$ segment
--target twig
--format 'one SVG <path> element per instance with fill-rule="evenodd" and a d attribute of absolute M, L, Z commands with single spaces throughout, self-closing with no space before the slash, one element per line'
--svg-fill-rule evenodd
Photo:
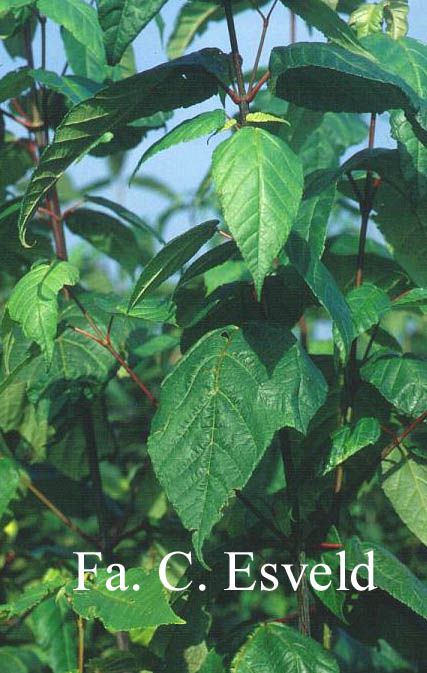
<path fill-rule="evenodd" d="M 21 480 L 24 486 L 29 490 L 51 511 L 69 528 L 81 538 L 96 548 L 98 542 L 93 538 L 87 534 L 75 524 L 71 520 L 71 519 L 57 508 L 44 493 L 42 493 L 26 476 L 21 476 Z"/>
<path fill-rule="evenodd" d="M 296 42 L 296 16 L 294 12 L 290 11 L 290 43 L 293 44 Z"/>
<path fill-rule="evenodd" d="M 382 450 L 381 455 L 381 460 L 383 460 L 388 457 L 388 456 L 396 446 L 400 443 L 421 423 L 427 418 L 427 409 L 409 425 L 399 436 L 395 437 L 389 445 Z"/>
<path fill-rule="evenodd" d="M 78 643 L 78 669 L 79 673 L 84 673 L 85 635 L 84 619 L 80 616 L 77 616 Z"/>
<path fill-rule="evenodd" d="M 231 0 L 223 0 L 231 48 L 234 67 L 240 99 L 239 104 L 241 123 L 244 124 L 249 109 L 247 101 L 245 100 L 246 94 L 242 69 L 242 60 L 239 51 L 235 27 Z"/>
<path fill-rule="evenodd" d="M 252 89 L 253 85 L 255 79 L 263 49 L 268 28 L 271 15 L 277 3 L 277 0 L 274 0 L 273 4 L 270 10 L 266 16 L 258 9 L 263 21 L 263 26 L 255 60 L 250 80 L 249 87 L 249 91 L 253 90 Z"/>
<path fill-rule="evenodd" d="M 267 82 L 270 77 L 271 74 L 269 70 L 261 77 L 261 78 L 257 84 L 245 97 L 245 99 L 247 103 L 251 103 L 256 96 L 258 92 L 265 82 Z"/>

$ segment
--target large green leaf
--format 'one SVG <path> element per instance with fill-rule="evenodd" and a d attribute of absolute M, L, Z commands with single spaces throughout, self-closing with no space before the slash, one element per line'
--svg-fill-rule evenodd
<path fill-rule="evenodd" d="M 397 513 L 410 530 L 427 546 L 427 462 L 417 456 L 410 453 L 404 446 L 400 445 L 393 450 L 381 464 L 382 476 L 382 487 Z"/>
<path fill-rule="evenodd" d="M 105 62 L 105 53 L 102 32 L 98 22 L 96 11 L 81 0 L 61 0 L 61 3 L 56 0 L 37 0 L 37 6 L 40 12 L 65 29 L 81 44 L 90 52 L 93 58 L 100 63 Z"/>
<path fill-rule="evenodd" d="M 220 51 L 215 49 L 207 49 L 167 63 L 106 87 L 95 95 L 72 108 L 58 128 L 53 143 L 47 147 L 27 189 L 23 202 L 19 222 L 20 238 L 25 243 L 26 226 L 41 199 L 71 164 L 86 153 L 103 134 L 138 119 L 151 116 L 160 111 L 166 112 L 179 107 L 187 107 L 210 97 L 219 90 L 216 78 L 224 76 L 226 59 Z"/>
<path fill-rule="evenodd" d="M 67 262 L 57 260 L 49 264 L 40 264 L 27 273 L 17 284 L 14 288 L 7 304 L 8 310 L 12 319 L 21 324 L 25 335 L 36 342 L 40 347 L 48 364 L 50 363 L 53 355 L 54 341 L 57 329 L 58 311 L 58 292 L 66 285 L 75 285 L 79 278 L 79 272 L 77 268 Z"/>
<path fill-rule="evenodd" d="M 277 47 L 272 50 L 270 60 L 271 79 L 269 85 L 275 95 L 300 105 L 316 110 L 343 112 L 382 112 L 386 110 L 399 108 L 404 110 L 418 136 L 423 142 L 427 140 L 426 103 L 406 81 L 378 63 L 331 44 L 317 43 L 299 43 L 286 47 Z M 368 45 L 375 44 L 377 54 L 383 52 L 391 39 L 383 35 L 367 37 Z"/>
<path fill-rule="evenodd" d="M 136 37 L 147 24 L 162 8 L 167 0 L 97 0 L 99 22 L 104 33 L 104 39 L 107 52 L 108 63 L 114 65 L 119 62 L 124 53 L 126 48 Z"/>
<path fill-rule="evenodd" d="M 380 350 L 371 357 L 361 369 L 361 375 L 363 379 L 377 388 L 383 396 L 401 412 L 410 416 L 418 417 L 426 410 L 427 390 L 427 359 L 415 356 L 409 353 L 401 355 L 392 351 Z"/>
<path fill-rule="evenodd" d="M 101 87 L 98 83 L 91 80 L 80 77 L 70 76 L 60 76 L 51 71 L 41 69 L 31 70 L 31 74 L 37 82 L 52 90 L 57 91 L 67 97 L 74 105 L 93 95 Z"/>
<path fill-rule="evenodd" d="M 71 582 L 67 587 L 67 593 L 71 600 L 73 608 L 79 615 L 86 619 L 98 618 L 102 621 L 106 628 L 112 631 L 127 631 L 139 628 L 157 626 L 163 624 L 182 624 L 183 622 L 172 610 L 167 601 L 167 594 L 161 583 L 158 571 L 154 570 L 147 572 L 140 568 L 132 568 L 126 571 L 126 591 L 112 591 L 107 588 L 106 583 L 112 576 L 108 574 L 106 570 L 99 570 L 96 578 L 91 582 L 86 584 L 89 590 L 75 590 L 75 581 Z M 113 582 L 113 586 L 118 586 L 118 578 Z"/>
<path fill-rule="evenodd" d="M 310 247 L 306 241 L 293 232 L 288 240 L 285 250 L 289 260 L 309 286 L 316 297 L 329 313 L 340 336 L 339 343 L 345 360 L 348 356 L 353 338 L 353 324 L 349 307 L 333 277 Z"/>
<path fill-rule="evenodd" d="M 37 643 L 46 655 L 47 662 L 54 673 L 67 673 L 77 666 L 77 650 L 76 645 L 77 637 L 76 621 L 64 595 L 60 598 L 51 597 L 39 605 L 31 615 L 30 624 Z"/>
<path fill-rule="evenodd" d="M 327 473 L 356 453 L 367 446 L 375 443 L 378 439 L 381 433 L 378 420 L 374 418 L 361 418 L 353 428 L 347 424 L 334 432 L 332 436 L 332 447 L 323 468 L 323 474 Z"/>
<path fill-rule="evenodd" d="M 300 633 L 295 629 L 279 623 L 265 623 L 257 628 L 254 634 L 249 637 L 234 659 L 232 669 L 236 673 L 339 673 L 339 667 L 332 655 L 313 639 Z"/>
<path fill-rule="evenodd" d="M 335 200 L 336 186 L 332 183 L 325 189 L 312 195 L 310 193 L 310 175 L 305 183 L 305 192 L 298 211 L 297 217 L 292 229 L 299 236 L 308 243 L 313 254 L 320 258 L 324 250 L 329 217 Z"/>
<path fill-rule="evenodd" d="M 284 245 L 297 215 L 303 187 L 302 167 L 300 161 L 290 148 L 281 140 L 262 129 L 251 127 L 244 127 L 214 150 L 212 172 L 225 220 L 250 270 L 255 282 L 256 294 L 260 297 L 265 275 L 271 270 L 273 262 Z"/>
<path fill-rule="evenodd" d="M 122 219 L 138 229 L 145 231 L 154 236 L 159 243 L 165 246 L 165 241 L 155 228 L 151 226 L 144 220 L 136 214 L 124 206 L 104 197 L 98 196 L 86 195 L 86 200 L 92 203 L 103 206 L 116 214 Z"/>
<path fill-rule="evenodd" d="M 175 238 L 166 245 L 146 266 L 135 286 L 129 301 L 128 310 L 133 309 L 145 296 L 149 292 L 160 286 L 163 282 L 177 271 L 212 237 L 216 230 L 218 222 L 217 220 L 211 220 L 195 227 Z"/>
<path fill-rule="evenodd" d="M 276 430 L 287 425 L 305 433 L 310 420 L 325 399 L 327 386 L 322 376 L 288 330 L 277 325 L 254 323 L 242 330 L 233 326 L 219 329 L 205 335 L 189 350 L 163 384 L 159 408 L 153 420 L 149 444 L 149 452 L 157 475 L 184 525 L 194 532 L 193 539 L 197 554 L 201 559 L 203 542 L 221 516 L 220 512 L 235 489 L 243 488 L 271 441 Z"/>
<path fill-rule="evenodd" d="M 361 542 L 353 536 L 345 545 L 346 557 L 346 567 L 351 570 L 360 563 L 366 564 L 367 558 L 365 554 L 372 550 L 374 561 L 374 584 L 427 620 L 427 585 L 420 580 L 390 552 L 380 545 L 372 542 Z M 367 570 L 362 566 L 358 571 L 361 577 L 367 577 Z"/>
<path fill-rule="evenodd" d="M 195 139 L 216 131 L 224 125 L 226 118 L 225 110 L 219 109 L 202 113 L 193 118 L 186 120 L 174 128 L 157 141 L 146 150 L 139 161 L 133 175 L 135 175 L 143 163 L 158 153 L 174 145 L 184 142 L 188 142 Z"/>
<path fill-rule="evenodd" d="M 355 54 L 362 55 L 368 58 L 372 58 L 359 41 L 355 34 L 346 23 L 324 0 L 281 0 L 293 12 L 299 15 L 309 24 L 313 26 L 323 33 L 327 38 L 337 45 Z"/>
<path fill-rule="evenodd" d="M 13 461 L 6 457 L 0 455 L 0 518 L 8 506 L 10 501 L 14 497 L 19 481 L 19 474 Z M 1 606 L 0 611 L 3 607 L 5 606 Z"/>
<path fill-rule="evenodd" d="M 124 225 L 114 218 L 99 211 L 80 208 L 68 214 L 66 220 L 67 227 L 75 234 L 85 239 L 99 251 L 114 259 L 132 274 L 141 262 L 141 254 L 139 250 L 137 240 L 132 230 Z"/>

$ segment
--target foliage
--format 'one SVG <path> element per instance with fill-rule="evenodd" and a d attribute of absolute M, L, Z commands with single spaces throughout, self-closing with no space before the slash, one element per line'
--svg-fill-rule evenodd
<path fill-rule="evenodd" d="M 0 34 L 10 69 L 0 77 L 0 300 L 2 305 L 0 383 L 0 673 L 420 673 L 426 670 L 427 418 L 427 45 L 408 36 L 410 1 L 362 2 L 358 0 L 188 0 L 174 5 L 164 0 L 0 0 Z M 162 160 L 178 173 L 200 160 L 199 185 L 182 194 L 174 182 L 145 172 Z M 282 566 L 314 572 L 319 562 L 332 568 L 331 585 L 323 591 L 305 580 L 293 592 Z M 261 35 L 255 63 L 246 71 L 239 53 L 240 19 Z M 229 590 L 227 552 L 254 553 L 250 579 L 237 572 L 238 591 Z M 375 591 L 338 589 L 357 571 L 362 584 L 367 581 L 366 553 L 373 550 Z M 151 29 L 160 39 L 164 55 L 154 67 L 138 71 Z M 290 38 L 264 55 L 269 25 L 290 17 Z M 96 573 L 88 571 L 77 591 L 78 551 L 101 554 Z M 321 31 L 326 41 L 294 42 L 295 20 Z M 375 147 L 375 120 L 383 112 L 390 139 L 386 148 Z M 275 590 L 259 581 L 262 564 L 281 570 Z M 179 549 L 167 567 L 168 590 L 161 584 L 159 568 L 163 556 Z M 55 30 L 55 44 L 67 63 L 63 69 L 45 46 Z M 126 205 L 127 188 L 137 197 L 134 210 Z M 201 153 L 211 161 L 206 172 L 201 168 Z M 230 38 L 231 54 L 217 47 Z"/>

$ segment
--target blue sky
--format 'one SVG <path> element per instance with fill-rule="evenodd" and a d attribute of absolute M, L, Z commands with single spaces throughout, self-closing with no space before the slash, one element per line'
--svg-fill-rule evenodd
<path fill-rule="evenodd" d="M 162 179 L 178 192 L 185 193 L 195 189 L 208 168 L 211 154 L 216 144 L 224 138 L 215 138 L 207 145 L 206 139 L 196 140 L 156 156 L 145 164 L 142 175 L 149 175 Z M 163 209 L 166 204 L 164 200 L 138 188 L 127 188 L 127 179 L 141 155 L 162 133 L 153 131 L 128 157 L 123 181 L 114 188 L 100 193 L 127 206 L 149 221 L 153 219 L 153 215 Z M 144 70 L 166 60 L 165 50 L 161 45 L 157 26 L 152 22 L 135 41 L 135 50 L 138 70 Z M 261 29 L 261 20 L 255 12 L 249 11 L 235 17 L 240 48 L 246 67 L 250 67 L 254 60 Z M 272 18 L 264 49 L 262 63 L 266 63 L 272 47 L 289 43 L 289 11 L 278 2 Z M 88 157 L 71 169 L 70 173 L 76 184 L 82 185 L 106 175 L 107 165 L 105 161 Z M 214 45 L 225 51 L 230 50 L 225 22 L 212 24 L 208 31 L 191 45 L 191 50 Z M 425 40 L 427 36 L 427 17 L 426 0 L 410 0 L 410 36 Z M 65 59 L 58 27 L 50 25 L 47 46 L 47 68 L 58 72 L 62 70 Z M 177 111 L 169 124 L 170 128 L 185 119 L 206 110 L 219 106 L 219 100 L 212 99 L 191 109 Z M 162 11 L 166 26 L 166 40 L 172 28 L 174 19 L 182 4 L 181 0 L 169 0 Z M 388 136 L 387 115 L 383 115 L 377 126 L 376 146 L 393 146 Z M 13 63 L 1 45 L 0 48 L 0 76 L 10 69 L 23 64 L 19 59 Z M 179 215 L 172 222 L 166 233 L 166 239 L 177 234 L 188 226 L 185 216 Z M 304 22 L 297 20 L 297 40 L 315 39 L 323 41 L 324 37 L 315 30 L 310 38 Z M 228 106 L 228 111 L 233 114 L 233 106 Z M 37 60 L 37 44 L 35 50 Z"/>

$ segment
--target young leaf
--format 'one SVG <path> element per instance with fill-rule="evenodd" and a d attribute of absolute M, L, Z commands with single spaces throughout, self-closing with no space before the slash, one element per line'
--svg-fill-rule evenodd
<path fill-rule="evenodd" d="M 75 234 L 85 239 L 98 250 L 114 259 L 132 274 L 141 262 L 141 254 L 133 231 L 114 218 L 99 211 L 80 208 L 68 214 L 66 220 L 67 227 Z"/>
<path fill-rule="evenodd" d="M 367 446 L 375 443 L 378 439 L 381 433 L 378 420 L 374 418 L 361 418 L 353 428 L 347 425 L 335 431 L 332 436 L 332 446 L 328 457 L 323 469 L 323 474 L 327 473 L 356 453 Z"/>
<path fill-rule="evenodd" d="M 359 41 L 347 24 L 340 17 L 335 10 L 328 6 L 324 0 L 281 0 L 293 12 L 299 15 L 309 24 L 315 27 L 327 37 L 333 43 L 355 54 L 364 56 L 366 58 L 372 58 Z"/>
<path fill-rule="evenodd" d="M 365 564 L 367 560 L 366 553 L 372 550 L 374 558 L 374 584 L 411 609 L 425 619 L 427 619 L 427 586 L 421 581 L 389 551 L 380 545 L 372 542 L 361 542 L 354 536 L 345 544 L 346 558 L 346 567 L 350 570 L 360 563 Z M 367 570 L 362 566 L 358 571 L 361 577 L 367 577 Z"/>
<path fill-rule="evenodd" d="M 9 503 L 14 496 L 19 482 L 19 474 L 13 461 L 6 457 L 0 455 L 0 518 L 1 518 L 9 504 Z M 0 611 L 3 611 L 5 606 L 0 606 Z"/>
<path fill-rule="evenodd" d="M 291 149 L 281 140 L 262 129 L 251 127 L 244 127 L 217 147 L 214 152 L 212 169 L 214 181 L 226 222 L 254 279 L 257 296 L 260 297 L 265 275 L 271 270 L 273 262 L 286 242 L 288 236 L 297 214 L 302 194 L 303 180 L 301 163 Z"/>
<path fill-rule="evenodd" d="M 180 107 L 187 107 L 211 97 L 218 89 L 216 75 L 220 77 L 224 75 L 225 57 L 218 49 L 207 49 L 162 65 L 113 84 L 72 108 L 57 129 L 53 143 L 46 148 L 24 196 L 18 225 L 21 241 L 26 245 L 25 236 L 26 226 L 41 199 L 71 164 L 86 153 L 100 137 L 118 127 L 144 117 L 149 117 L 159 111 L 165 112 Z"/>
<path fill-rule="evenodd" d="M 349 17 L 349 25 L 355 29 L 358 38 L 360 39 L 372 34 L 383 31 L 382 30 L 384 7 L 383 3 L 366 3 L 357 8 Z"/>
<path fill-rule="evenodd" d="M 105 62 L 105 52 L 101 30 L 97 18 L 97 14 L 94 9 L 81 0 L 62 0 L 58 3 L 57 0 L 37 0 L 37 6 L 40 12 L 65 29 L 81 44 L 90 52 L 92 57 L 100 63 Z"/>
<path fill-rule="evenodd" d="M 401 444 L 393 450 L 381 464 L 382 477 L 381 484 L 384 491 L 398 515 L 411 531 L 415 535 L 427 546 L 427 465 L 426 461 L 411 453 Z"/>
<path fill-rule="evenodd" d="M 158 570 L 145 571 L 141 568 L 132 568 L 126 571 L 126 591 L 113 592 L 107 588 L 106 584 L 111 576 L 104 570 L 99 570 L 96 578 L 85 586 L 90 590 L 75 590 L 75 581 L 68 583 L 66 590 L 71 600 L 73 608 L 80 616 L 86 619 L 99 618 L 106 628 L 114 632 L 121 631 L 128 631 L 139 628 L 157 626 L 163 624 L 181 624 L 185 623 L 173 612 L 167 601 L 167 596 L 159 577 Z M 112 584 L 117 587 L 118 579 Z"/>
<path fill-rule="evenodd" d="M 246 121 L 252 123 L 279 123 L 289 125 L 289 122 L 285 119 L 276 116 L 270 113 L 262 112 L 254 112 L 252 113 L 248 113 L 246 117 Z"/>
<path fill-rule="evenodd" d="M 364 380 L 376 387 L 383 396 L 401 412 L 412 417 L 417 417 L 425 411 L 427 395 L 427 360 L 408 353 L 401 355 L 391 351 L 387 351 L 383 349 L 372 356 L 361 369 L 361 375 Z"/>
<path fill-rule="evenodd" d="M 322 376 L 288 330 L 277 325 L 265 323 L 254 323 L 242 330 L 233 326 L 219 329 L 205 335 L 190 349 L 163 383 L 160 406 L 153 420 L 148 449 L 158 478 L 186 528 L 194 531 L 193 540 L 197 555 L 201 560 L 203 544 L 233 491 L 244 487 L 278 429 L 286 425 L 305 433 L 310 420 L 325 399 L 327 387 Z M 192 487 L 197 480 L 198 490 Z"/>
<path fill-rule="evenodd" d="M 233 661 L 232 667 L 233 673 L 257 673 L 263 671 L 270 673 L 321 673 L 339 673 L 339 667 L 332 655 L 313 639 L 299 632 L 295 629 L 279 623 L 265 623 L 257 628 L 239 651 Z"/>
<path fill-rule="evenodd" d="M 224 124 L 226 120 L 225 110 L 219 109 L 199 114 L 195 117 L 186 120 L 167 133 L 147 149 L 138 162 L 130 181 L 131 183 L 133 177 L 138 171 L 143 163 L 158 153 L 174 145 L 184 142 L 188 142 L 192 140 L 214 132 L 221 128 Z"/>
<path fill-rule="evenodd" d="M 362 56 L 348 52 L 335 45 L 320 43 L 299 43 L 285 47 L 277 47 L 272 50 L 270 58 L 270 66 L 271 77 L 269 85 L 273 94 L 302 106 L 315 110 L 343 112 L 382 112 L 386 110 L 399 108 L 404 110 L 418 138 L 423 142 L 427 140 L 426 103 L 406 81 L 381 65 Z M 383 34 L 366 38 L 366 44 L 371 45 L 373 39 L 377 41 L 376 55 L 387 49 L 388 42 L 392 40 Z"/>
<path fill-rule="evenodd" d="M 329 313 L 340 336 L 339 344 L 345 360 L 348 356 L 353 338 L 353 324 L 349 307 L 337 284 L 328 270 L 317 257 L 306 241 L 296 234 L 292 233 L 287 243 L 285 251 L 292 264 L 311 289 L 314 294 Z"/>
<path fill-rule="evenodd" d="M 218 222 L 217 220 L 211 220 L 195 227 L 175 238 L 166 245 L 146 266 L 136 284 L 129 300 L 128 311 L 132 310 L 145 296 L 149 292 L 160 286 L 163 282 L 177 271 L 212 237 L 216 230 Z"/>
<path fill-rule="evenodd" d="M 409 9 L 408 4 L 408 0 L 387 0 L 384 4 L 384 16 L 386 23 L 386 32 L 395 40 L 401 37 L 405 37 L 408 31 L 408 15 Z"/>
<path fill-rule="evenodd" d="M 24 275 L 14 288 L 7 304 L 8 310 L 12 319 L 21 324 L 25 335 L 36 342 L 40 347 L 47 363 L 50 364 L 53 355 L 54 341 L 57 329 L 58 311 L 58 292 L 66 285 L 75 285 L 79 278 L 79 272 L 77 268 L 67 262 L 61 261 L 55 261 L 49 264 L 40 264 Z"/>

